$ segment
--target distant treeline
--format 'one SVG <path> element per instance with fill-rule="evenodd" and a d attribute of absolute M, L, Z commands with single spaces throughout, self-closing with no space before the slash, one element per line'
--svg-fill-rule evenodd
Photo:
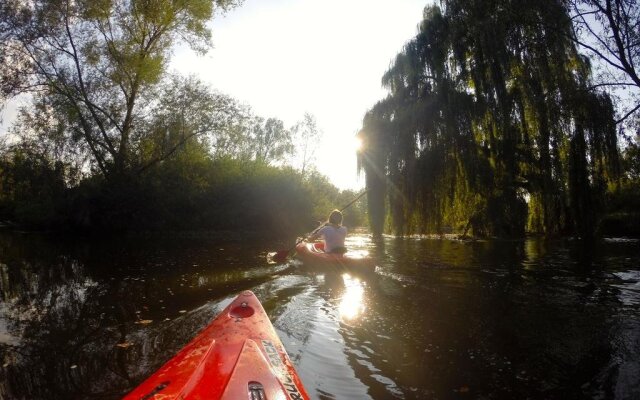
<path fill-rule="evenodd" d="M 426 8 L 416 36 L 405 45 L 381 80 L 390 93 L 366 114 L 360 135 L 364 145 L 358 160 L 366 175 L 371 223 L 374 232 L 392 231 L 399 234 L 452 231 L 479 236 L 521 237 L 528 233 L 592 237 L 597 234 L 640 234 L 640 184 L 638 144 L 640 98 L 626 95 L 627 109 L 616 114 L 611 88 L 625 87 L 638 94 L 640 79 L 635 66 L 640 65 L 640 43 L 636 32 L 640 19 L 640 4 L 626 1 L 494 0 L 447 0 Z M 609 70 L 594 79 L 591 62 L 579 50 L 586 51 Z"/>
<path fill-rule="evenodd" d="M 348 203 L 357 193 L 350 191 L 340 191 L 315 171 L 305 175 L 290 167 L 274 167 L 260 161 L 224 157 L 214 158 L 195 143 L 189 143 L 164 162 L 140 176 L 129 176 L 127 180 L 109 181 L 99 174 L 84 177 L 71 186 L 68 182 L 68 166 L 61 162 L 53 162 L 35 155 L 17 151 L 6 153 L 0 159 L 0 221 L 10 222 L 27 229 L 47 229 L 100 232 L 142 230 L 212 230 L 262 232 L 277 236 L 307 232 L 324 220 L 331 209 Z M 345 223 L 352 227 L 366 224 L 365 203 L 360 202 L 346 212 Z"/>

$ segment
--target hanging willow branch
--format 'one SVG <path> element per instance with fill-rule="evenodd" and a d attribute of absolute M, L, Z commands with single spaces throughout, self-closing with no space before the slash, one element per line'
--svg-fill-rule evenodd
<path fill-rule="evenodd" d="M 472 229 L 475 235 L 523 235 L 525 230 L 555 233 L 574 231 L 588 236 L 595 228 L 595 223 L 582 223 L 597 214 L 603 193 L 601 183 L 616 180 L 617 146 L 612 103 L 608 97 L 598 95 L 590 82 L 589 68 L 565 34 L 545 29 L 542 22 L 554 19 L 554 25 L 570 32 L 571 26 L 564 7 L 557 1 L 450 1 L 442 1 L 443 8 L 427 7 L 416 37 L 406 44 L 382 79 L 390 94 L 365 115 L 360 135 L 366 147 L 359 156 L 359 166 L 365 172 L 369 195 L 371 224 L 376 234 L 386 229 L 401 233 Z M 577 193 L 591 200 L 577 204 Z"/>

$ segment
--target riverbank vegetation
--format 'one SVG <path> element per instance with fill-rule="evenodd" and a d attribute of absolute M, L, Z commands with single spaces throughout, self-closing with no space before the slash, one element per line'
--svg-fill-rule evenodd
<path fill-rule="evenodd" d="M 157 118 L 177 118 L 173 129 L 162 125 L 155 134 L 144 137 L 135 143 L 136 153 L 131 156 L 131 167 L 115 176 L 96 168 L 92 159 L 73 138 L 51 134 L 52 130 L 61 132 L 62 128 L 40 121 L 39 110 L 24 110 L 13 130 L 19 141 L 5 148 L 0 155 L 0 220 L 10 221 L 22 227 L 37 229 L 62 229 L 90 231 L 155 230 L 240 230 L 264 232 L 281 235 L 312 229 L 331 209 L 347 203 L 356 195 L 355 191 L 338 189 L 303 160 L 301 165 L 295 167 L 284 163 L 285 159 L 296 155 L 295 137 L 309 130 L 304 121 L 311 124 L 313 136 L 318 134 L 313 117 L 308 114 L 299 125 L 286 129 L 283 122 L 275 118 L 263 119 L 231 99 L 199 86 L 198 101 L 214 99 L 225 105 L 219 110 L 190 102 L 187 108 L 173 109 L 170 103 L 166 111 L 154 113 Z M 347 225 L 354 226 L 366 224 L 365 208 L 356 204 L 345 216 Z M 180 136 L 198 129 L 207 129 L 204 133 L 193 135 L 178 146 L 171 144 Z M 189 78 L 177 92 L 195 93 L 193 85 L 202 84 Z M 207 122 L 197 129 L 191 125 L 202 118 L 220 121 L 217 125 Z M 167 146 L 172 146 L 168 155 L 159 157 Z M 171 103 L 170 94 L 164 94 L 162 100 Z M 181 86 L 172 81 L 171 89 Z"/>
<path fill-rule="evenodd" d="M 25 2 L 10 0 L 0 5 L 0 78 L 3 100 L 21 95 L 30 97 L 30 105 L 22 110 L 0 150 L 0 219 L 31 228 L 86 230 L 91 231 L 181 229 L 253 230 L 282 234 L 310 230 L 329 210 L 349 201 L 356 193 L 338 190 L 315 172 L 310 164 L 319 133 L 312 115 L 305 115 L 301 122 L 290 128 L 277 118 L 264 118 L 255 114 L 250 107 L 205 85 L 195 77 L 185 77 L 167 70 L 174 46 L 181 43 L 203 54 L 213 45 L 207 22 L 214 16 L 240 4 L 234 0 L 152 1 L 46 1 Z M 347 223 L 363 224 L 362 209 L 352 208 Z M 301 166 L 289 166 L 286 160 L 300 160 Z"/>
<path fill-rule="evenodd" d="M 99 175 L 85 177 L 72 184 L 66 179 L 73 169 L 62 162 L 53 162 L 39 155 L 13 150 L 0 161 L 2 190 L 0 200 L 0 220 L 10 221 L 24 228 L 35 229 L 57 229 L 91 231 L 155 230 L 213 230 L 267 232 L 276 235 L 298 233 L 313 229 L 319 220 L 324 220 L 330 209 L 349 202 L 357 193 L 348 190 L 340 191 L 315 172 L 306 176 L 291 167 L 279 167 L 252 160 L 243 160 L 229 156 L 214 158 L 195 142 L 187 145 L 160 165 L 139 176 L 132 176 L 126 181 L 111 182 Z M 363 207 L 359 205 L 350 209 L 345 218 L 348 226 L 357 226 L 366 223 Z"/>
<path fill-rule="evenodd" d="M 391 231 L 399 234 L 454 231 L 479 236 L 521 237 L 527 233 L 592 237 L 604 228 L 609 233 L 640 234 L 638 210 L 640 180 L 634 166 L 637 162 L 638 98 L 627 93 L 624 100 L 633 104 L 621 119 L 615 105 L 622 100 L 608 89 L 613 87 L 640 88 L 634 65 L 640 65 L 637 24 L 640 19 L 640 7 L 633 1 L 517 1 L 511 0 L 469 1 L 447 0 L 426 8 L 416 36 L 403 47 L 381 80 L 390 93 L 366 114 L 360 134 L 364 146 L 359 155 L 359 167 L 366 175 L 371 223 L 374 233 Z M 593 76 L 595 63 L 615 70 L 612 74 Z M 584 47 L 599 35 L 586 39 L 580 35 L 598 32 L 608 33 L 589 48 Z M 592 9 L 595 19 L 583 17 L 585 7 Z M 596 55 L 590 59 L 580 52 L 586 49 Z"/>
<path fill-rule="evenodd" d="M 367 212 L 373 233 L 460 233 L 464 235 L 520 237 L 528 233 L 550 235 L 640 234 L 638 152 L 640 43 L 637 37 L 640 5 L 623 0 L 502 0 L 478 1 L 444 0 L 426 7 L 416 36 L 403 47 L 381 80 L 390 93 L 364 115 L 358 166 L 366 176 L 368 210 L 354 206 L 345 221 L 352 226 L 364 223 Z M 356 193 L 339 190 L 313 169 L 314 146 L 321 139 L 312 114 L 289 128 L 279 118 L 258 116 L 249 107 L 193 78 L 168 70 L 175 47 L 181 44 L 203 54 L 213 46 L 208 21 L 241 3 L 235 0 L 147 1 L 6 1 L 0 3 L 0 101 L 22 96 L 30 101 L 0 145 L 0 219 L 28 227 L 81 230 L 241 229 L 292 232 L 309 229 L 331 209 L 347 203 Z"/>

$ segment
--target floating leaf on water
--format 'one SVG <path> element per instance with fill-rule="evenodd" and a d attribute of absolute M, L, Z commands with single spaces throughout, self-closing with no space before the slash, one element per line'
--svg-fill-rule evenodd
<path fill-rule="evenodd" d="M 137 324 L 142 324 L 144 325 L 149 324 L 153 322 L 152 320 L 140 320 L 135 322 Z"/>
<path fill-rule="evenodd" d="M 125 342 L 121 343 L 117 343 L 116 346 L 122 348 L 127 348 L 133 345 L 132 343 L 128 342 Z"/>
<path fill-rule="evenodd" d="M 184 310 L 180 310 L 179 313 L 185 313 L 188 311 Z"/>

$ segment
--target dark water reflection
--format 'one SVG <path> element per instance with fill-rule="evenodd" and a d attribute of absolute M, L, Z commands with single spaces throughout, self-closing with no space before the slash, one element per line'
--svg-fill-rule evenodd
<path fill-rule="evenodd" d="M 241 290 L 252 289 L 262 301 L 311 395 L 317 399 L 545 398 L 570 399 L 593 398 L 640 399 L 640 243 L 635 240 L 605 240 L 589 247 L 570 240 L 550 242 L 544 240 L 467 242 L 418 238 L 387 238 L 375 243 L 365 235 L 351 237 L 350 247 L 367 249 L 378 257 L 379 265 L 374 275 L 344 274 L 267 264 L 265 252 L 284 247 L 277 243 L 226 241 L 206 237 L 156 238 L 91 241 L 0 233 L 0 399 L 117 399 L 155 370 L 200 330 Z"/>

